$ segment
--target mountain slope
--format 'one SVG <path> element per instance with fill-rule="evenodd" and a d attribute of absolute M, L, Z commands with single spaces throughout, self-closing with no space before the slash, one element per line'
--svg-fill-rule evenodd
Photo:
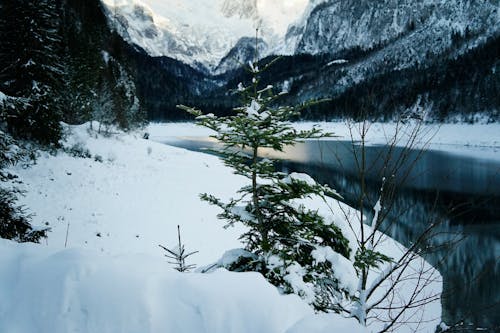
<path fill-rule="evenodd" d="M 340 88 L 359 82 L 374 73 L 387 70 L 408 68 L 415 65 L 426 66 L 430 57 L 436 56 L 455 57 L 484 43 L 488 37 L 500 33 L 500 14 L 498 1 L 452 0 L 448 1 L 430 0 L 417 2 L 409 0 L 398 1 L 386 0 L 376 2 L 351 0 L 345 1 L 325 0 L 313 8 L 308 16 L 289 30 L 285 44 L 297 43 L 295 53 L 320 54 L 336 54 L 348 49 L 377 50 L 361 62 L 345 67 L 348 73 L 343 80 L 339 82 Z"/>
<path fill-rule="evenodd" d="M 292 31 L 300 31 L 301 35 L 295 52 L 312 54 L 325 53 L 333 53 L 354 47 L 371 48 L 377 45 L 385 45 L 407 35 L 414 35 L 419 36 L 420 40 L 425 40 L 424 46 L 438 50 L 449 45 L 452 33 L 476 35 L 499 31 L 500 14 L 498 1 L 451 0 L 447 1 L 433 0 L 420 1 L 404 0 L 400 1 L 390 0 L 385 0 L 374 2 L 367 0 L 349 0 L 345 1 L 331 0 L 316 1 L 309 14 L 293 27 Z"/>

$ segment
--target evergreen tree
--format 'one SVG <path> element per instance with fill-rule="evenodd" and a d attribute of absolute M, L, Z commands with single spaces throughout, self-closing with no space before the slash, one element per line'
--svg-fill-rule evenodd
<path fill-rule="evenodd" d="M 104 81 L 100 86 L 95 97 L 92 102 L 92 119 L 97 120 L 99 124 L 98 132 L 101 132 L 101 127 L 103 126 L 106 133 L 108 132 L 109 128 L 115 120 L 114 109 L 115 109 L 113 97 L 111 91 L 108 86 Z"/>
<path fill-rule="evenodd" d="M 60 22 L 56 0 L 25 1 L 13 0 L 2 4 L 2 8 L 0 16 L 0 61 L 1 65 L 0 78 L 1 90 L 12 97 L 22 97 L 30 100 L 27 109 L 15 109 L 10 111 L 10 116 L 7 120 L 10 131 L 17 136 L 31 138 L 45 144 L 57 143 L 61 135 L 60 122 L 62 115 L 62 106 L 60 100 L 61 79 L 64 73 L 61 66 L 62 43 L 59 35 Z"/>
<path fill-rule="evenodd" d="M 289 175 L 276 171 L 272 161 L 259 158 L 259 152 L 266 148 L 282 151 L 286 145 L 292 145 L 303 139 L 320 138 L 328 135 L 317 129 L 302 131 L 295 130 L 289 122 L 290 118 L 297 116 L 298 111 L 294 108 L 285 106 L 275 107 L 278 96 L 274 94 L 272 85 L 259 89 L 259 76 L 262 72 L 253 64 L 251 70 L 253 77 L 252 84 L 247 87 L 240 84 L 238 89 L 243 99 L 244 106 L 235 109 L 235 114 L 227 117 L 218 117 L 211 114 L 204 115 L 198 110 L 183 106 L 179 107 L 196 116 L 199 124 L 218 132 L 212 136 L 224 145 L 218 152 L 225 164 L 233 169 L 235 174 L 241 175 L 249 179 L 249 184 L 238 191 L 238 197 L 225 202 L 209 194 L 201 194 L 202 199 L 223 209 L 219 217 L 227 222 L 227 227 L 240 222 L 247 227 L 247 232 L 240 236 L 248 252 L 226 267 L 232 270 L 239 271 L 259 271 L 269 281 L 285 293 L 296 293 L 321 310 L 335 309 L 336 299 L 344 297 L 347 292 L 341 285 L 335 265 L 342 261 L 347 262 L 351 251 L 348 242 L 339 228 L 315 211 L 307 209 L 299 200 L 314 196 L 324 196 L 339 197 L 334 190 L 317 183 L 308 175 L 295 173 Z M 320 252 L 329 254 L 327 260 L 316 260 Z"/>
<path fill-rule="evenodd" d="M 99 72 L 99 64 L 95 62 L 94 57 L 80 50 L 69 50 L 67 47 L 65 54 L 66 79 L 64 83 L 65 93 L 62 97 L 65 105 L 64 121 L 71 124 L 79 124 L 91 120 L 93 111 L 92 105 L 95 101 L 97 90 L 98 81 L 101 76 Z"/>
<path fill-rule="evenodd" d="M 30 216 L 25 213 L 21 207 L 16 206 L 17 197 L 15 192 L 0 188 L 0 238 L 10 239 L 19 242 L 38 242 L 46 236 L 47 229 L 38 230 L 33 228 L 30 223 Z"/>
<path fill-rule="evenodd" d="M 39 242 L 41 238 L 46 237 L 47 229 L 34 229 L 30 223 L 30 216 L 25 213 L 22 207 L 17 206 L 17 196 L 20 195 L 19 190 L 3 188 L 1 183 L 15 178 L 15 176 L 2 170 L 5 166 L 16 164 L 28 154 L 6 133 L 0 130 L 0 238 L 10 239 L 19 242 Z M 2 100 L 2 96 L 0 92 L 0 107 L 4 106 L 8 103 L 10 107 L 14 102 L 11 97 L 9 101 Z M 2 124 L 0 117 L 0 125 Z"/>
<path fill-rule="evenodd" d="M 127 71 L 124 65 L 120 63 L 113 58 L 109 59 L 109 67 L 113 73 L 113 77 L 117 79 L 114 84 L 114 89 L 112 90 L 114 102 L 114 122 L 122 129 L 128 130 L 144 123 L 145 113 L 140 104 L 139 100 L 136 95 L 136 88 L 133 79 Z"/>

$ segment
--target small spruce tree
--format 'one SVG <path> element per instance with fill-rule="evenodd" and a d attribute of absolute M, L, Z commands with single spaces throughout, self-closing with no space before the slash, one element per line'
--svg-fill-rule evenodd
<path fill-rule="evenodd" d="M 19 242 L 38 242 L 46 236 L 48 229 L 40 229 L 34 228 L 31 224 L 31 216 L 26 213 L 23 208 L 17 204 L 18 196 L 23 194 L 19 190 L 13 189 L 9 186 L 3 187 L 3 182 L 11 181 L 17 177 L 11 174 L 4 169 L 4 167 L 18 163 L 25 159 L 27 154 L 11 136 L 1 130 L 3 126 L 2 121 L 3 116 L 2 105 L 8 103 L 0 101 L 0 238 L 10 239 Z M 15 102 L 15 98 L 10 98 L 9 104 Z"/>
<path fill-rule="evenodd" d="M 165 256 L 170 259 L 175 261 L 170 261 L 169 263 L 175 266 L 176 270 L 182 273 L 187 272 L 197 267 L 193 264 L 187 264 L 186 259 L 192 255 L 198 253 L 198 251 L 186 252 L 185 245 L 181 241 L 180 227 L 178 224 L 177 228 L 178 232 L 178 243 L 175 248 L 169 249 L 161 245 L 158 246 L 166 252 Z"/>
<path fill-rule="evenodd" d="M 178 106 L 195 116 L 198 123 L 217 132 L 212 136 L 222 144 L 222 148 L 217 151 L 226 165 L 232 168 L 235 174 L 241 175 L 249 179 L 249 184 L 239 189 L 237 197 L 225 202 L 209 194 L 202 194 L 201 199 L 223 209 L 218 217 L 226 221 L 228 226 L 240 223 L 246 226 L 247 230 L 240 238 L 245 245 L 245 253 L 225 267 L 235 271 L 257 271 L 263 274 L 267 280 L 278 287 L 282 292 L 298 294 L 319 310 L 335 310 L 336 298 L 346 296 L 348 292 L 339 280 L 335 265 L 339 260 L 347 262 L 351 251 L 348 242 L 339 228 L 317 212 L 306 208 L 299 200 L 314 196 L 329 196 L 338 198 L 338 194 L 329 187 L 318 184 L 309 175 L 294 173 L 289 175 L 275 170 L 274 161 L 259 158 L 259 152 L 266 148 L 283 151 L 286 145 L 292 145 L 305 139 L 319 138 L 331 135 L 315 128 L 298 132 L 289 121 L 298 114 L 298 109 L 287 106 L 277 106 L 276 102 L 281 94 L 274 94 L 272 85 L 260 89 L 259 76 L 270 64 L 260 71 L 256 64 L 249 65 L 253 78 L 251 84 L 246 87 L 240 83 L 238 88 L 243 100 L 243 106 L 234 109 L 235 114 L 227 117 L 218 117 L 211 114 L 203 115 L 200 110 L 184 106 Z M 328 258 L 337 260 L 321 260 L 317 253 L 332 253 Z"/>

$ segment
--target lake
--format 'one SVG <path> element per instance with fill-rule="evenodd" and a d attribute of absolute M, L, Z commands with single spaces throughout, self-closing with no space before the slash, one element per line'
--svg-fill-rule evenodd
<path fill-rule="evenodd" d="M 426 256 L 426 260 L 439 270 L 443 277 L 442 314 L 444 320 L 448 325 L 463 320 L 471 332 L 478 328 L 484 328 L 492 332 L 500 328 L 500 160 L 464 156 L 457 153 L 431 150 L 408 150 L 377 145 L 365 147 L 367 191 L 368 202 L 365 208 L 369 215 L 378 197 L 383 177 L 389 177 L 399 184 L 393 200 L 393 208 L 388 219 L 395 223 L 388 223 L 384 232 L 406 246 L 425 229 L 431 219 L 440 222 L 435 236 L 428 240 L 428 245 L 437 249 Z M 355 156 L 360 156 L 361 145 L 349 141 L 311 140 L 287 148 L 284 153 L 264 149 L 261 156 L 280 160 L 275 166 L 285 172 L 306 172 L 319 182 L 328 184 L 342 195 L 346 203 L 355 207 L 360 191 L 357 163 Z M 207 138 L 164 138 L 163 143 L 191 150 L 205 152 L 218 144 Z"/>

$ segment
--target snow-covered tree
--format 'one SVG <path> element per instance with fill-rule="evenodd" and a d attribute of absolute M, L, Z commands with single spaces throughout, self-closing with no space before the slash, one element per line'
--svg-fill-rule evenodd
<path fill-rule="evenodd" d="M 337 302 L 349 293 L 348 287 L 338 273 L 347 270 L 355 272 L 349 259 L 351 249 L 340 228 L 316 211 L 308 209 L 302 202 L 305 198 L 330 196 L 338 199 L 338 194 L 329 187 L 316 183 L 309 175 L 296 173 L 286 174 L 276 171 L 272 160 L 259 158 L 259 153 L 266 149 L 281 151 L 288 145 L 293 145 L 301 140 L 329 136 L 316 128 L 304 131 L 295 130 L 289 120 L 298 114 L 297 108 L 276 105 L 276 101 L 281 94 L 275 95 L 271 86 L 260 88 L 259 77 L 262 71 L 252 62 L 249 67 L 253 75 L 252 83 L 248 86 L 239 83 L 238 89 L 243 101 L 243 106 L 234 109 L 234 116 L 218 117 L 211 114 L 203 115 L 201 111 L 183 106 L 179 107 L 195 115 L 198 123 L 215 131 L 214 137 L 223 145 L 218 151 L 225 164 L 233 169 L 234 173 L 246 177 L 250 183 L 238 191 L 237 197 L 225 202 L 209 194 L 201 194 L 202 199 L 223 209 L 218 218 L 225 220 L 227 227 L 241 222 L 248 229 L 240 238 L 245 245 L 245 251 L 224 266 L 233 271 L 258 271 L 283 292 L 298 294 L 319 310 L 335 310 Z"/>
<path fill-rule="evenodd" d="M 22 207 L 17 206 L 17 197 L 16 193 L 0 187 L 0 238 L 10 239 L 19 242 L 38 242 L 46 236 L 47 229 L 34 229 L 30 223 L 30 216 L 26 214 Z"/>
<path fill-rule="evenodd" d="M 99 89 L 95 95 L 92 102 L 92 119 L 98 121 L 99 125 L 98 132 L 101 132 L 101 127 L 104 126 L 104 131 L 107 133 L 110 127 L 115 119 L 114 110 L 114 102 L 113 97 L 111 91 L 106 83 L 102 83 L 101 87 Z"/>
<path fill-rule="evenodd" d="M 116 79 L 114 87 L 112 91 L 114 99 L 114 120 L 120 128 L 128 130 L 143 124 L 145 117 L 144 109 L 141 106 L 136 93 L 136 87 L 133 79 L 130 74 L 125 69 L 124 65 L 112 58 L 110 58 L 108 65 L 113 74 Z"/>
<path fill-rule="evenodd" d="M 2 186 L 3 182 L 16 178 L 16 176 L 6 172 L 3 168 L 10 165 L 13 165 L 25 159 L 27 152 L 22 149 L 9 134 L 5 133 L 0 129 L 0 238 L 10 239 L 19 242 L 37 242 L 42 238 L 46 236 L 47 229 L 36 229 L 31 226 L 30 221 L 30 216 L 26 213 L 22 207 L 18 206 L 17 201 L 18 196 L 22 194 L 18 190 Z M 7 104 L 7 99 L 0 91 L 0 107 Z M 12 101 L 14 98 L 8 98 Z"/>
<path fill-rule="evenodd" d="M 92 119 L 93 108 L 92 108 L 97 96 L 98 84 L 103 76 L 99 70 L 101 64 L 92 53 L 87 50 L 83 51 L 78 49 L 70 53 L 70 50 L 67 46 L 64 53 L 64 62 L 66 75 L 64 82 L 64 93 L 62 97 L 65 107 L 64 121 L 70 124 L 80 124 Z M 74 34 L 72 36 L 67 38 L 74 38 Z"/>
<path fill-rule="evenodd" d="M 0 73 L 0 90 L 13 97 L 22 97 L 29 100 L 26 109 L 20 108 L 9 110 L 10 116 L 7 120 L 11 132 L 18 136 L 31 138 L 43 143 L 57 143 L 60 137 L 61 131 L 59 123 L 62 117 L 62 104 L 59 97 L 63 72 L 61 64 L 62 42 L 59 34 L 60 22 L 58 2 L 54 0 L 26 1 L 13 0 L 3 2 L 0 14 Z"/>

